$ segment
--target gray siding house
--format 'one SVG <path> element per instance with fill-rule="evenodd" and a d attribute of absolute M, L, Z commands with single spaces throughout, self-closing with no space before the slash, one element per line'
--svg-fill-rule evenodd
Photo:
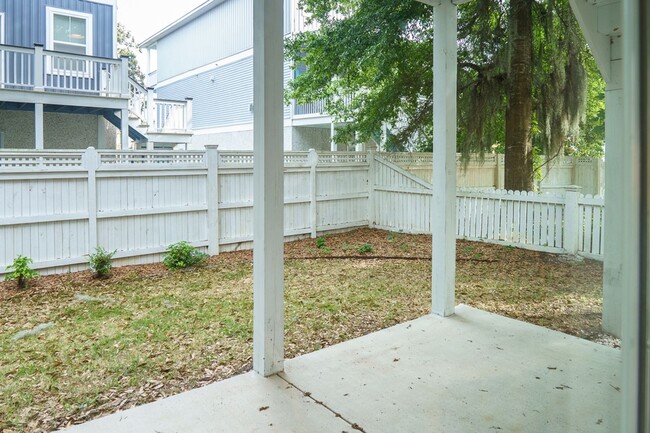
<path fill-rule="evenodd" d="M 191 132 L 190 100 L 162 101 L 129 78 L 127 59 L 117 57 L 117 41 L 116 0 L 0 0 L 0 149 L 82 149 L 90 146 L 101 148 L 169 147 L 190 141 Z"/>
<path fill-rule="evenodd" d="M 238 150 L 251 150 L 253 145 L 252 107 L 253 97 L 253 0 L 209 0 L 142 42 L 140 46 L 147 51 L 149 59 L 147 85 L 154 87 L 159 98 L 180 98 L 189 97 L 193 98 L 193 133 L 191 148 L 201 148 L 206 144 L 218 144 L 221 149 Z M 305 150 L 312 148 L 319 150 L 329 150 L 331 146 L 332 122 L 330 117 L 321 113 L 322 104 L 310 104 L 302 106 L 292 104 L 285 107 L 285 141 L 284 146 L 286 150 Z M 298 0 L 285 0 L 284 30 L 286 35 L 300 30 L 304 20 L 298 8 Z M 290 63 L 285 63 L 285 84 L 291 78 L 292 70 Z"/>

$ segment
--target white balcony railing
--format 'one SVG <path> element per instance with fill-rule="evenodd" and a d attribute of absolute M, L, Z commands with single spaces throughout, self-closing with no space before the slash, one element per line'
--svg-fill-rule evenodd
<path fill-rule="evenodd" d="M 130 95 L 129 106 L 130 115 L 138 118 L 142 125 L 147 125 L 147 132 L 152 133 L 184 133 L 192 130 L 192 100 L 188 99 L 180 101 L 176 100 L 158 99 L 153 89 L 147 89 L 131 79 L 129 81 L 129 93 Z"/>
<path fill-rule="evenodd" d="M 40 45 L 33 48 L 25 48 L 6 45 L 0 45 L 0 89 L 8 89 L 42 91 L 70 94 L 79 94 L 108 97 L 128 97 L 128 64 L 126 58 L 114 59 L 81 55 L 45 50 Z"/>
<path fill-rule="evenodd" d="M 294 106 L 294 116 L 317 116 L 328 115 L 325 111 L 326 102 L 325 98 L 307 103 L 301 104 L 296 103 Z M 351 104 L 352 96 L 347 95 L 342 97 L 343 104 L 347 107 Z"/>

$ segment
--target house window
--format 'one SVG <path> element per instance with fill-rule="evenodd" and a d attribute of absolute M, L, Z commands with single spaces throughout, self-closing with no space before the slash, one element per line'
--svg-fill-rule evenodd
<path fill-rule="evenodd" d="M 92 55 L 92 15 L 84 13 L 52 8 L 47 8 L 47 41 L 46 48 L 51 51 L 81 55 Z M 87 72 L 88 62 L 79 59 L 60 57 L 54 55 L 50 65 L 52 73 L 61 73 L 77 71 Z"/>

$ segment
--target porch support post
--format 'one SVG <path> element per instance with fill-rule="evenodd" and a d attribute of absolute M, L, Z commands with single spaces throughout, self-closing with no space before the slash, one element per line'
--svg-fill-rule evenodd
<path fill-rule="evenodd" d="M 43 103 L 36 103 L 35 106 L 34 122 L 35 142 L 35 150 L 44 150 L 44 120 Z"/>
<path fill-rule="evenodd" d="M 605 93 L 606 104 L 605 117 L 605 139 L 608 144 L 606 151 L 605 176 L 605 196 L 604 243 L 602 327 L 606 331 L 617 336 L 621 337 L 622 313 L 622 301 L 624 270 L 624 261 L 623 250 L 626 246 L 623 241 L 624 227 L 621 220 L 624 210 L 624 198 L 622 192 L 625 188 L 624 175 L 626 171 L 624 164 L 625 155 L 628 151 L 623 145 L 623 91 L 620 85 L 615 86 L 608 84 Z"/>
<path fill-rule="evenodd" d="M 282 371 L 284 362 L 284 281 L 283 234 L 284 221 L 283 154 L 284 105 L 283 100 L 283 0 L 254 0 L 253 18 L 254 60 L 254 272 L 253 369 L 262 376 L 269 376 Z"/>
<path fill-rule="evenodd" d="M 121 112 L 121 150 L 128 150 L 129 139 L 128 130 L 129 125 L 128 122 L 129 117 L 128 116 L 128 109 L 122 109 Z"/>
<path fill-rule="evenodd" d="M 335 141 L 335 134 L 336 130 L 335 123 L 332 121 L 330 126 L 331 138 L 330 143 L 331 147 L 330 151 L 335 152 L 337 151 L 337 145 Z"/>
<path fill-rule="evenodd" d="M 457 115 L 456 111 L 457 65 L 457 6 L 448 0 L 443 0 L 434 6 L 434 33 L 433 74 L 434 78 L 433 89 L 433 160 L 432 241 L 432 313 L 442 316 L 454 315 L 455 294 L 456 204 L 456 133 Z"/>
<path fill-rule="evenodd" d="M 618 193 L 623 196 L 623 211 L 617 214 L 617 222 L 623 228 L 619 242 L 621 246 L 622 284 L 620 294 L 623 298 L 623 308 L 621 344 L 622 350 L 622 424 L 619 431 L 625 433 L 650 432 L 650 326 L 648 322 L 648 312 L 650 308 L 649 286 L 650 254 L 650 234 L 649 227 L 650 193 L 649 189 L 650 177 L 650 130 L 648 124 L 650 120 L 650 64 L 648 53 L 650 49 L 650 11 L 646 0 L 629 0 L 622 2 L 623 16 L 623 122 L 617 126 L 621 129 L 620 155 L 623 169 L 619 173 L 622 188 Z M 606 178 L 606 188 L 611 179 Z"/>

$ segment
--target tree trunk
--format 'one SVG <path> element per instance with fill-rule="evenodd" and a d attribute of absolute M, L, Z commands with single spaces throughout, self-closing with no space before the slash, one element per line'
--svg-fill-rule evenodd
<path fill-rule="evenodd" d="M 510 0 L 510 13 L 512 29 L 510 63 L 509 68 L 508 101 L 506 112 L 505 127 L 506 131 L 505 136 L 506 145 L 505 154 L 505 188 L 509 190 L 531 191 L 533 187 L 532 122 L 532 43 L 533 39 L 532 26 L 532 0 Z"/>

